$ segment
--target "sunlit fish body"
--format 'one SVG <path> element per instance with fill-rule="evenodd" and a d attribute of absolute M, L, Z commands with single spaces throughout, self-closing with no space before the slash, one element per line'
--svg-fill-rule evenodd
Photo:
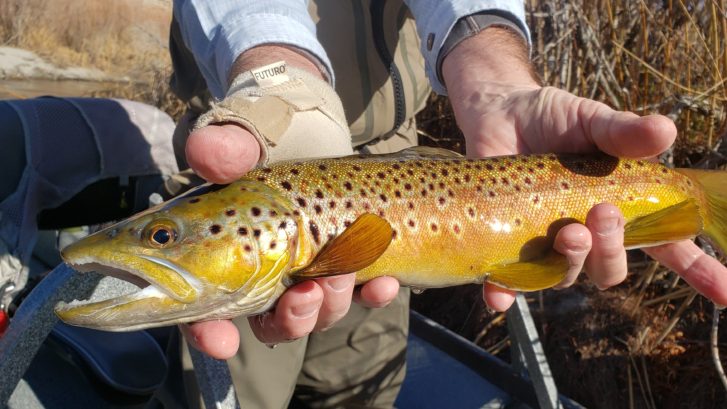
<path fill-rule="evenodd" d="M 565 258 L 551 250 L 557 228 L 574 221 L 583 222 L 591 206 L 608 201 L 621 209 L 627 220 L 625 242 L 628 247 L 643 247 L 705 235 L 723 250 L 727 249 L 727 172 L 670 169 L 647 161 L 619 159 L 603 155 L 532 155 L 470 160 L 444 150 L 416 148 L 389 155 L 363 156 L 281 163 L 253 171 L 229 186 L 204 186 L 83 239 L 63 250 L 63 260 L 79 271 L 93 270 L 127 279 L 146 288 L 127 295 L 99 302 L 59 304 L 55 312 L 69 324 L 109 330 L 130 330 L 186 322 L 256 314 L 271 308 L 287 286 L 306 279 L 356 271 L 358 283 L 383 275 L 396 277 L 402 284 L 418 288 L 439 287 L 487 281 L 512 290 L 532 291 L 554 286 L 563 279 L 568 266 Z"/>

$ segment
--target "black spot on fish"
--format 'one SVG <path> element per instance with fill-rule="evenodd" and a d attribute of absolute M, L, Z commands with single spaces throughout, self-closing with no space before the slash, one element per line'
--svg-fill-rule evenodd
<path fill-rule="evenodd" d="M 221 226 L 217 224 L 211 225 L 209 229 L 212 234 L 216 234 L 220 233 L 221 229 Z"/>
<path fill-rule="evenodd" d="M 254 237 L 259 238 L 261 234 L 261 230 L 259 229 L 254 229 L 253 232 Z"/>
<path fill-rule="evenodd" d="M 192 198 L 194 199 L 189 200 L 190 205 L 191 204 L 198 203 L 200 200 L 200 198 Z"/>
<path fill-rule="evenodd" d="M 292 185 L 287 181 L 283 181 L 282 180 L 281 185 L 284 189 L 288 191 L 292 190 Z"/>
<path fill-rule="evenodd" d="M 225 213 L 226 215 L 231 217 L 235 215 L 236 214 L 236 210 L 234 209 L 229 209 L 225 211 Z"/>
<path fill-rule="evenodd" d="M 260 216 L 261 212 L 261 209 L 257 207 L 252 207 L 251 210 L 251 214 L 256 217 Z"/>
<path fill-rule="evenodd" d="M 307 203 L 305 199 L 301 197 L 297 197 L 296 200 L 299 206 L 302 207 L 306 207 L 307 205 Z"/>
<path fill-rule="evenodd" d="M 278 225 L 279 229 L 285 229 L 287 226 L 287 222 L 288 221 L 284 220 Z"/>
<path fill-rule="evenodd" d="M 237 231 L 239 235 L 244 236 L 246 236 L 248 233 L 248 231 L 246 227 L 239 227 Z"/>
<path fill-rule="evenodd" d="M 309 229 L 313 237 L 316 244 L 320 244 L 320 233 L 319 229 L 317 225 L 313 220 L 309 221 Z"/>
<path fill-rule="evenodd" d="M 314 209 L 316 213 L 317 214 L 321 214 L 322 212 L 322 207 L 320 205 L 316 204 L 314 207 Z"/>
<path fill-rule="evenodd" d="M 351 182 L 347 181 L 344 184 L 344 188 L 345 186 L 346 190 L 350 191 L 352 190 L 352 186 Z"/>
<path fill-rule="evenodd" d="M 322 191 L 319 189 L 318 188 L 315 192 L 315 196 L 319 199 L 323 199 L 324 195 Z"/>

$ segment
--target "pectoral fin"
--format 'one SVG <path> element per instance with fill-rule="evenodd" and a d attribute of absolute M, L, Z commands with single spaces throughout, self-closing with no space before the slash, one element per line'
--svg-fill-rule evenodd
<path fill-rule="evenodd" d="M 513 290 L 522 291 L 536 291 L 555 286 L 565 278 L 568 270 L 568 262 L 565 256 L 553 251 L 551 251 L 544 257 L 524 262 L 518 262 L 489 267 L 488 272 L 487 281 L 502 287 Z"/>
<path fill-rule="evenodd" d="M 378 259 L 387 249 L 393 237 L 393 231 L 389 223 L 381 217 L 367 213 L 358 218 L 341 234 L 327 244 L 309 265 L 291 274 L 291 280 L 298 281 L 308 279 L 355 272 L 368 266 Z"/>
<path fill-rule="evenodd" d="M 695 200 L 690 199 L 666 208 L 654 213 L 640 217 L 628 222 L 625 226 L 624 239 L 625 248 L 633 248 L 644 247 L 693 238 L 702 230 L 703 224 L 702 218 Z"/>

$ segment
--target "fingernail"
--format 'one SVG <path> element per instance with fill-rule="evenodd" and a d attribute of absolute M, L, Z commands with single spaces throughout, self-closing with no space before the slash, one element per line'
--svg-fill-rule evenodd
<path fill-rule="evenodd" d="M 313 303 L 315 304 L 305 304 L 293 307 L 291 307 L 291 311 L 292 315 L 299 319 L 304 319 L 309 318 L 315 314 L 319 308 L 319 304 Z"/>
<path fill-rule="evenodd" d="M 331 289 L 336 292 L 341 292 L 349 289 L 353 281 L 351 277 L 347 276 L 343 276 L 341 277 L 337 277 L 330 279 L 326 281 L 326 285 Z"/>
<path fill-rule="evenodd" d="M 618 217 L 608 217 L 598 221 L 595 225 L 597 234 L 604 236 L 610 235 L 611 234 L 618 230 L 619 226 L 620 218 Z"/>

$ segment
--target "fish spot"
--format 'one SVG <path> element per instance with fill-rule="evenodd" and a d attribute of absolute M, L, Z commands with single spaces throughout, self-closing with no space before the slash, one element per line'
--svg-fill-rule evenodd
<path fill-rule="evenodd" d="M 381 179 L 385 179 L 386 177 L 385 173 L 383 172 L 377 172 L 377 177 Z"/>
<path fill-rule="evenodd" d="M 302 207 L 306 207 L 307 205 L 307 203 L 305 199 L 301 197 L 297 197 L 296 200 L 299 206 Z"/>
<path fill-rule="evenodd" d="M 525 177 L 524 179 L 524 183 L 528 185 L 531 185 L 532 183 L 532 181 L 530 177 Z"/>
<path fill-rule="evenodd" d="M 261 182 L 264 182 L 268 179 L 264 176 L 259 176 L 258 175 L 257 180 Z"/>
<path fill-rule="evenodd" d="M 346 190 L 350 191 L 352 190 L 352 186 L 351 182 L 347 181 L 344 184 L 344 188 L 345 186 Z"/>
<path fill-rule="evenodd" d="M 315 196 L 319 199 L 323 199 L 324 195 L 322 191 L 319 189 L 318 188 L 315 192 Z"/>
<path fill-rule="evenodd" d="M 318 167 L 321 171 L 325 171 L 327 170 L 327 166 L 323 164 L 319 164 Z"/>
<path fill-rule="evenodd" d="M 299 217 L 301 215 L 300 211 L 296 210 L 293 210 L 293 215 L 297 217 Z"/>
<path fill-rule="evenodd" d="M 509 185 L 510 182 L 508 178 L 504 177 L 502 177 L 501 180 L 502 184 L 507 185 L 505 186 Z"/>
<path fill-rule="evenodd" d="M 473 207 L 468 207 L 467 210 L 467 214 L 472 218 L 476 217 L 475 216 L 475 211 Z"/>
<path fill-rule="evenodd" d="M 624 163 L 624 168 L 627 169 L 632 169 L 632 165 L 629 163 Z"/>
<path fill-rule="evenodd" d="M 522 220 L 518 218 L 514 219 L 514 224 L 517 226 L 521 226 L 522 224 Z"/>
<path fill-rule="evenodd" d="M 445 198 L 440 196 L 439 198 L 438 196 L 438 201 L 440 205 L 444 205 L 446 203 L 446 199 Z"/>
<path fill-rule="evenodd" d="M 209 229 L 212 234 L 216 234 L 220 233 L 221 229 L 221 226 L 217 224 L 216 224 L 209 226 Z"/>
<path fill-rule="evenodd" d="M 384 194 L 380 194 L 379 196 L 382 201 L 386 203 L 388 200 L 387 196 Z"/>
<path fill-rule="evenodd" d="M 538 204 L 540 201 L 540 197 L 538 195 L 534 195 L 532 199 L 532 200 L 534 204 Z"/>
<path fill-rule="evenodd" d="M 491 197 L 495 197 L 496 195 L 496 194 L 493 190 L 489 190 L 488 192 L 488 196 Z"/>
<path fill-rule="evenodd" d="M 448 190 L 447 192 L 449 197 L 453 197 L 455 196 L 453 190 L 449 189 Z"/>
<path fill-rule="evenodd" d="M 441 169 L 441 174 L 446 177 L 447 176 L 449 175 L 449 171 L 446 169 Z"/>
<path fill-rule="evenodd" d="M 317 225 L 313 220 L 309 221 L 309 229 L 313 237 L 316 244 L 320 244 L 320 233 L 319 229 Z"/>
<path fill-rule="evenodd" d="M 299 169 L 295 168 L 291 168 L 293 169 L 290 169 L 290 173 L 294 175 L 298 175 L 300 173 Z"/>
<path fill-rule="evenodd" d="M 352 207 L 353 206 L 351 201 L 349 199 L 347 202 L 346 200 L 345 206 L 347 209 L 351 209 Z"/>
<path fill-rule="evenodd" d="M 290 191 L 292 190 L 292 184 L 287 181 L 283 181 L 282 180 L 281 185 L 285 190 Z"/>
<path fill-rule="evenodd" d="M 438 230 L 438 225 L 435 223 L 431 223 L 430 228 L 432 231 L 433 232 L 437 232 Z"/>
<path fill-rule="evenodd" d="M 316 204 L 314 207 L 314 209 L 316 213 L 317 214 L 321 214 L 322 212 L 322 207 L 320 205 Z"/>
<path fill-rule="evenodd" d="M 461 229 L 459 225 L 457 224 L 455 224 L 451 227 L 453 228 L 453 232 L 458 235 L 461 233 Z"/>
<path fill-rule="evenodd" d="M 357 165 L 353 165 L 352 167 L 354 171 L 360 172 L 362 169 L 361 167 Z"/>
<path fill-rule="evenodd" d="M 244 246 L 244 250 L 247 252 L 251 252 L 252 251 L 252 247 L 248 244 L 245 244 Z"/>
<path fill-rule="evenodd" d="M 251 210 L 251 214 L 256 217 L 260 216 L 261 214 L 261 209 L 257 207 L 252 207 Z"/>
<path fill-rule="evenodd" d="M 402 196 L 401 191 L 396 189 L 394 193 L 397 198 L 401 198 Z"/>
<path fill-rule="evenodd" d="M 200 198 L 194 198 L 190 200 L 189 201 L 188 203 L 192 204 L 200 202 Z"/>
<path fill-rule="evenodd" d="M 278 215 L 277 211 L 273 210 L 270 210 L 269 212 L 269 216 L 272 217 L 276 217 Z"/>
<path fill-rule="evenodd" d="M 254 237 L 259 238 L 261 234 L 261 230 L 259 229 L 254 229 L 253 232 Z"/>
<path fill-rule="evenodd" d="M 329 207 L 330 209 L 334 209 L 336 206 L 336 202 L 332 200 L 332 201 L 329 202 Z"/>
<path fill-rule="evenodd" d="M 414 228 L 416 225 L 415 221 L 413 219 L 409 219 L 407 223 L 409 227 Z"/>
<path fill-rule="evenodd" d="M 271 249 L 275 249 L 277 245 L 277 242 L 273 240 L 273 241 L 270 242 L 269 247 Z"/>
<path fill-rule="evenodd" d="M 415 207 L 413 202 L 409 201 L 407 205 L 410 210 L 413 210 L 414 208 Z"/>
<path fill-rule="evenodd" d="M 344 226 L 347 228 L 351 226 L 350 225 L 353 223 L 349 220 L 345 220 L 344 222 Z"/>
<path fill-rule="evenodd" d="M 488 163 L 485 166 L 486 169 L 490 171 L 494 170 L 494 166 L 492 164 Z"/>
<path fill-rule="evenodd" d="M 542 162 L 538 162 L 537 164 L 536 162 L 536 167 L 539 169 L 543 169 L 545 168 L 545 164 Z"/>
<path fill-rule="evenodd" d="M 360 196 L 364 198 L 367 197 L 367 194 L 365 189 L 360 189 L 359 192 L 360 192 Z"/>
<path fill-rule="evenodd" d="M 570 186 L 568 182 L 563 181 L 560 185 L 562 190 L 569 190 L 570 188 Z"/>
<path fill-rule="evenodd" d="M 279 224 L 278 228 L 282 230 L 283 229 L 287 228 L 287 222 L 288 221 L 284 220 Z"/>

